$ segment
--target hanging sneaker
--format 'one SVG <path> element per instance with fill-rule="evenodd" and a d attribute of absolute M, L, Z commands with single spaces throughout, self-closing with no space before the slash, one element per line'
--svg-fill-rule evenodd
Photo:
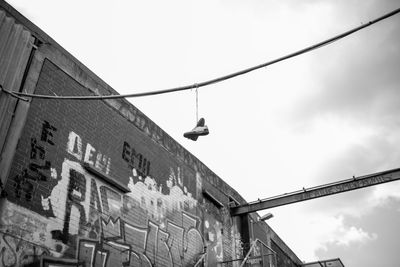
<path fill-rule="evenodd" d="M 208 128 L 205 124 L 205 122 L 204 118 L 201 118 L 198 122 L 195 128 L 191 131 L 184 133 L 184 137 L 192 140 L 195 141 L 197 140 L 199 136 L 204 136 L 209 134 L 209 132 Z"/>

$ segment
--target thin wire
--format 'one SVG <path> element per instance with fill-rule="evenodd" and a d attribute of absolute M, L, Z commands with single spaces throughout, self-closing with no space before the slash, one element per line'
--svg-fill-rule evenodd
<path fill-rule="evenodd" d="M 10 94 L 12 93 L 16 95 L 35 98 L 48 99 L 71 100 L 102 100 L 109 99 L 130 98 L 148 96 L 163 94 L 192 89 L 203 87 L 224 81 L 238 76 L 243 75 L 261 68 L 263 68 L 277 63 L 312 51 L 337 41 L 358 31 L 397 14 L 400 12 L 400 7 L 376 19 L 338 35 L 316 44 L 310 46 L 292 53 L 265 63 L 242 70 L 216 78 L 206 81 L 189 85 L 167 89 L 138 93 L 115 95 L 89 96 L 61 96 L 41 95 L 18 92 L 12 92 L 8 91 L 3 88 L 2 90 Z"/>
<path fill-rule="evenodd" d="M 196 125 L 198 121 L 198 87 L 196 87 Z"/>

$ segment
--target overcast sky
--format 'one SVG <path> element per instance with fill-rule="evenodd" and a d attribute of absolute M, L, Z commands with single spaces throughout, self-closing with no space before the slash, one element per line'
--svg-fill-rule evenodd
<path fill-rule="evenodd" d="M 204 117 L 211 134 L 194 142 L 183 137 L 183 133 L 193 128 L 196 120 L 195 92 L 191 91 L 129 100 L 137 107 L 235 189 L 248 201 L 254 200 L 347 178 L 400 167 L 400 15 L 396 15 L 346 38 L 315 51 L 225 82 L 199 89 L 199 116 Z M 239 1 L 235 0 L 103 1 L 43 1 L 12 0 L 8 2 L 36 24 L 89 68 L 121 94 L 156 90 L 197 83 L 269 61 L 331 37 L 358 26 L 400 7 L 400 0 L 351 0 L 319 1 L 259 0 Z M 273 209 L 274 218 L 267 221 L 302 260 L 307 261 L 340 257 L 346 267 L 398 267 L 400 263 L 400 181 L 388 184 Z"/>

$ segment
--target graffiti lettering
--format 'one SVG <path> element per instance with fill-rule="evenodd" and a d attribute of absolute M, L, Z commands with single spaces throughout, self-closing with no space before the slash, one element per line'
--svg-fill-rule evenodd
<path fill-rule="evenodd" d="M 72 259 L 68 259 L 58 258 L 46 256 L 42 256 L 41 263 L 40 267 L 85 267 L 84 264 L 85 263 L 77 262 L 77 260 Z"/>
<path fill-rule="evenodd" d="M 123 146 L 122 155 L 123 160 L 127 162 L 129 165 L 129 167 L 136 170 L 140 176 L 144 178 L 148 176 L 150 172 L 150 161 L 143 157 L 143 155 L 139 153 L 137 153 L 135 149 L 128 144 L 130 143 L 124 142 Z"/>
<path fill-rule="evenodd" d="M 78 243 L 78 262 L 84 262 L 90 266 L 98 267 L 109 266 L 189 266 L 194 264 L 196 260 L 203 252 L 203 241 L 200 234 L 197 229 L 193 228 L 187 230 L 182 226 L 169 222 L 166 231 L 160 229 L 159 225 L 149 220 L 146 228 L 135 226 L 123 221 L 119 218 L 114 221 L 101 219 L 102 229 L 101 240 L 96 240 L 80 239 Z M 183 213 L 182 221 L 184 221 L 183 217 L 189 218 L 196 223 L 196 219 L 187 214 Z M 195 248 L 187 244 L 197 244 Z"/>
<path fill-rule="evenodd" d="M 24 266 L 29 263 L 30 264 L 34 262 L 39 263 L 40 256 L 45 255 L 50 255 L 49 250 L 45 248 L 26 241 L 21 239 L 22 238 L 15 237 L 10 234 L 4 233 L 0 233 L 0 259 L 2 266 L 7 267 L 15 267 Z"/>
<path fill-rule="evenodd" d="M 30 138 L 30 161 L 28 168 L 23 169 L 21 173 L 15 176 L 13 180 L 15 181 L 14 188 L 15 198 L 23 200 L 29 202 L 33 200 L 35 194 L 34 193 L 38 187 L 40 182 L 48 181 L 48 177 L 51 176 L 51 162 L 48 160 L 46 160 L 46 154 L 45 145 L 47 144 L 54 145 L 53 138 L 53 132 L 57 131 L 56 127 L 52 126 L 48 121 L 44 121 L 42 125 L 41 138 L 39 143 L 35 137 Z M 41 195 L 37 194 L 37 199 L 35 200 L 39 201 Z"/>
<path fill-rule="evenodd" d="M 66 256 L 69 260 L 72 256 L 77 263 L 92 267 L 129 266 L 192 266 L 204 252 L 204 241 L 200 231 L 199 219 L 188 213 L 196 210 L 197 201 L 184 184 L 186 173 L 179 168 L 170 168 L 163 193 L 162 185 L 157 184 L 157 180 L 149 176 L 150 162 L 125 142 L 122 156 L 132 169 L 128 185 L 131 192 L 124 194 L 85 169 L 82 163 L 87 163 L 106 173 L 110 170 L 111 159 L 89 143 L 85 143 L 78 134 L 70 131 L 66 148 L 69 158 L 65 158 L 61 166 L 61 173 L 53 175 L 51 163 L 46 157 L 46 148 L 53 145 L 56 137 L 53 133 L 57 129 L 44 121 L 40 139 L 32 138 L 30 157 L 32 161 L 28 169 L 16 178 L 19 197 L 31 200 L 39 182 L 45 181 L 50 175 L 57 184 L 52 188 L 49 197 L 40 199 L 44 211 L 46 206 L 53 214 L 46 219 L 47 242 L 51 242 L 52 247 L 59 257 Z M 17 260 L 17 251 L 7 239 L 2 241 L 0 260 L 4 260 L 3 266 L 19 266 L 21 260 Z M 48 266 L 52 266 L 50 260 Z"/>
<path fill-rule="evenodd" d="M 109 266 L 107 262 L 113 262 L 113 253 L 120 253 L 122 248 L 127 249 L 126 259 L 129 259 L 130 266 L 173 266 L 171 265 L 182 266 L 190 265 L 204 251 L 204 241 L 198 229 L 198 219 L 181 210 L 180 224 L 167 220 L 165 224 L 158 224 L 149 220 L 146 225 L 138 224 L 140 217 L 137 212 L 141 211 L 140 203 L 131 197 L 139 195 L 139 191 L 132 188 L 132 192 L 124 196 L 108 186 L 101 181 L 96 179 L 77 162 L 65 160 L 62 166 L 62 179 L 53 191 L 51 198 L 59 199 L 62 192 L 66 192 L 66 198 L 63 209 L 58 209 L 56 221 L 60 219 L 64 221 L 63 229 L 53 230 L 53 238 L 57 239 L 68 245 L 74 245 L 70 242 L 79 237 L 82 238 L 79 244 L 80 256 L 79 261 L 89 261 L 95 264 L 90 266 Z M 183 203 L 190 200 L 187 196 L 177 194 L 174 198 L 182 197 Z M 186 205 L 171 205 L 171 211 L 180 208 Z M 88 225 L 93 227 L 93 235 L 88 234 Z M 155 191 L 156 199 L 161 198 L 161 192 Z M 149 190 L 149 186 L 144 185 L 143 190 Z M 161 203 L 168 203 L 168 199 L 166 198 Z M 93 250 L 91 256 L 88 256 L 89 250 Z M 174 190 L 179 190 L 176 185 Z M 125 259 L 121 264 L 126 263 Z M 130 220 L 121 219 L 123 217 Z M 77 238 L 69 238 L 73 236 Z"/>
<path fill-rule="evenodd" d="M 47 176 L 43 173 L 38 170 L 50 170 L 51 166 L 51 165 L 50 161 L 45 161 L 44 165 L 40 165 L 35 163 L 30 163 L 29 165 L 29 169 L 34 172 L 34 176 L 27 174 L 26 177 L 27 178 L 34 180 L 43 181 L 47 181 Z"/>
<path fill-rule="evenodd" d="M 71 220 L 71 216 L 79 219 L 79 225 L 83 225 L 86 221 L 85 211 L 82 202 L 84 202 L 86 197 L 86 180 L 84 175 L 70 168 L 70 179 L 68 188 L 67 193 L 67 199 L 65 216 L 64 223 L 63 237 L 62 241 L 66 242 L 70 227 L 69 228 L 70 223 L 77 223 L 76 220 Z M 78 213 L 79 214 L 72 214 L 73 210 L 73 206 Z M 79 229 L 79 227 L 75 225 L 74 229 Z"/>
<path fill-rule="evenodd" d="M 43 124 L 42 123 L 41 141 L 43 141 L 49 143 L 50 145 L 54 145 L 54 143 L 52 139 L 53 135 L 53 133 L 51 132 L 57 131 L 56 127 L 52 126 L 49 122 L 45 120 Z"/>
<path fill-rule="evenodd" d="M 80 161 L 84 160 L 83 161 L 93 166 L 103 172 L 109 174 L 111 162 L 111 158 L 108 157 L 99 151 L 95 148 L 89 143 L 86 144 L 86 148 L 84 154 L 82 149 L 83 143 L 81 137 L 72 130 L 69 134 L 67 148 L 67 152 L 74 157 Z"/>
<path fill-rule="evenodd" d="M 37 144 L 37 142 L 36 138 L 31 138 L 31 146 L 30 159 L 37 159 L 37 157 L 38 157 L 43 160 L 44 160 L 45 156 L 45 151 L 43 147 Z"/>

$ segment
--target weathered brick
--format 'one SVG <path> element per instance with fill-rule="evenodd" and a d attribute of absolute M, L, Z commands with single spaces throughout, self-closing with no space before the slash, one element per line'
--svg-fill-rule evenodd
<path fill-rule="evenodd" d="M 242 203 L 244 199 L 233 189 L 141 112 L 124 99 L 102 101 L 54 100 L 32 99 L 26 121 L 13 160 L 5 188 L 7 199 L 2 215 L 1 238 L 8 242 L 0 242 L 0 253 L 10 254 L 8 263 L 0 262 L 0 267 L 21 260 L 12 258 L 21 256 L 21 249 L 28 248 L 33 266 L 42 254 L 52 255 L 62 264 L 67 264 L 72 258 L 89 266 L 193 266 L 205 251 L 208 266 L 214 266 L 220 261 L 233 259 L 238 255 L 239 245 L 235 244 L 240 237 L 227 208 L 229 194 Z M 34 93 L 53 95 L 86 95 L 115 93 L 112 89 L 64 51 L 52 40 L 51 45 L 45 44 L 36 52 L 32 68 L 38 72 L 27 77 L 31 84 L 36 83 Z M 201 194 L 206 187 L 225 207 L 220 207 Z M 15 224 L 16 218 L 30 218 L 21 220 L 21 228 Z"/>

